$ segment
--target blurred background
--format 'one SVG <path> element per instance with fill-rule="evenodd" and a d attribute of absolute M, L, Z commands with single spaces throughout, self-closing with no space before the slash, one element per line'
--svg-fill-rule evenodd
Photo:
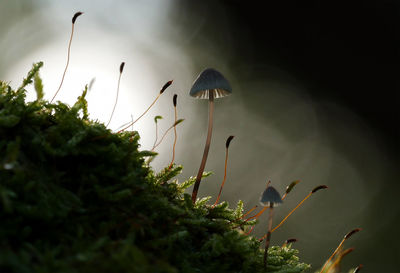
<path fill-rule="evenodd" d="M 197 174 L 206 137 L 208 108 L 207 101 L 194 99 L 188 95 L 192 82 L 204 68 L 213 67 L 224 74 L 233 87 L 233 95 L 216 100 L 213 138 L 206 170 L 213 171 L 214 175 L 203 180 L 199 195 L 216 197 L 224 174 L 225 140 L 230 135 L 236 136 L 230 145 L 227 181 L 221 198 L 234 206 L 239 199 L 245 201 L 245 211 L 256 205 L 268 179 L 281 194 L 293 180 L 301 180 L 282 205 L 274 211 L 276 224 L 317 185 L 326 184 L 330 188 L 313 195 L 272 237 L 272 244 L 280 244 L 288 238 L 297 238 L 296 248 L 300 249 L 300 258 L 317 270 L 330 255 L 347 232 L 360 226 L 363 230 L 346 242 L 345 248 L 355 247 L 355 251 L 344 259 L 343 272 L 361 263 L 365 266 L 362 272 L 399 272 L 395 261 L 400 257 L 398 230 L 400 207 L 397 201 L 399 170 L 399 32 L 398 26 L 400 6 L 396 0 L 336 1 L 268 1 L 261 5 L 247 1 L 177 1 L 157 0 L 149 1 L 107 0 L 91 1 L 1 0 L 0 7 L 0 79 L 11 83 L 14 88 L 19 85 L 34 61 L 45 61 L 41 71 L 47 99 L 51 99 L 58 87 L 65 66 L 73 13 L 80 11 L 85 13 L 76 20 L 70 63 L 63 86 L 56 99 L 72 105 L 87 83 L 95 79 L 88 95 L 90 117 L 106 123 L 110 116 L 115 99 L 120 62 L 127 62 L 122 77 L 118 104 L 109 127 L 114 130 L 139 115 L 151 104 L 166 81 L 175 80 L 147 115 L 134 126 L 141 136 L 141 149 L 151 149 L 155 136 L 154 116 L 160 115 L 164 118 L 158 122 L 160 135 L 173 124 L 172 95 L 178 93 L 178 117 L 186 120 L 177 127 L 178 135 L 176 163 L 185 166 L 180 181 Z M 171 161 L 173 132 L 157 149 L 160 154 L 151 164 L 158 171 Z M 267 230 L 267 215 L 263 215 L 254 231 L 254 236 L 261 237 Z M 35 98 L 34 90 L 29 90 L 28 100 Z"/>

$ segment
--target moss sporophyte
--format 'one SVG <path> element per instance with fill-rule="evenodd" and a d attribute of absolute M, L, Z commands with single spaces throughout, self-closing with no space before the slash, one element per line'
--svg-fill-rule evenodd
<path fill-rule="evenodd" d="M 118 132 L 113 132 L 102 123 L 89 119 L 86 96 L 89 87 L 86 86 L 74 105 L 70 106 L 59 101 L 55 103 L 45 100 L 42 81 L 39 75 L 42 62 L 35 63 L 20 87 L 14 90 L 5 82 L 0 82 L 0 272 L 252 272 L 303 272 L 311 266 L 299 261 L 298 252 L 291 245 L 298 239 L 289 239 L 277 246 L 271 246 L 271 236 L 302 203 L 316 192 L 328 186 L 322 185 L 314 188 L 276 227 L 272 228 L 273 209 L 282 202 L 300 181 L 290 183 L 283 197 L 268 183 L 259 200 L 263 208 L 253 216 L 248 216 L 256 210 L 256 205 L 244 214 L 244 203 L 239 200 L 235 208 L 230 208 L 226 201 L 219 202 L 227 177 L 228 148 L 233 136 L 227 137 L 224 176 L 216 201 L 209 205 L 210 197 L 196 198 L 201 179 L 209 177 L 210 173 L 204 171 L 211 139 L 214 98 L 230 94 L 233 90 L 222 74 L 213 69 L 205 69 L 193 84 L 190 95 L 209 99 L 209 128 L 205 147 L 198 175 L 180 183 L 175 177 L 182 172 L 182 166 L 175 163 L 176 125 L 183 121 L 176 116 L 177 95 L 173 95 L 174 122 L 158 141 L 157 122 L 162 116 L 155 116 L 156 138 L 152 151 L 139 150 L 140 135 L 131 126 L 148 112 L 160 96 L 173 83 L 169 80 L 161 89 L 157 97 L 141 116 L 123 125 Z M 175 133 L 172 160 L 159 172 L 155 172 L 150 165 L 151 159 L 156 156 L 155 149 L 172 128 Z M 337 272 L 342 259 L 354 249 L 341 250 L 345 241 L 361 229 L 354 229 L 345 236 L 336 249 L 319 271 L 325 273 Z M 269 212 L 266 244 L 262 248 L 260 240 L 251 235 L 259 216 L 269 207 Z M 38 99 L 26 102 L 26 85 L 33 83 Z M 194 185 L 192 196 L 184 191 Z M 83 13 L 76 13 L 73 18 L 73 27 L 77 17 Z M 114 112 L 117 100 L 110 106 Z M 363 266 L 359 265 L 353 272 L 358 272 Z M 120 65 L 120 77 L 124 68 Z"/>

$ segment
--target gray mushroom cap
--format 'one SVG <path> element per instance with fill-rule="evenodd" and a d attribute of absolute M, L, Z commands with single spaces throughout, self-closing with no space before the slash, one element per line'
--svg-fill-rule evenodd
<path fill-rule="evenodd" d="M 276 189 L 271 186 L 268 186 L 264 192 L 262 194 L 260 198 L 260 204 L 263 206 L 270 206 L 270 205 L 272 202 L 274 207 L 279 205 L 283 202 L 280 195 Z"/>
<path fill-rule="evenodd" d="M 214 92 L 214 98 L 218 98 L 226 96 L 232 94 L 232 89 L 229 83 L 226 79 L 221 73 L 216 70 L 212 68 L 208 68 L 203 71 L 200 74 L 194 82 L 190 91 L 190 95 L 197 98 L 204 99 L 209 99 L 209 92 Z"/>

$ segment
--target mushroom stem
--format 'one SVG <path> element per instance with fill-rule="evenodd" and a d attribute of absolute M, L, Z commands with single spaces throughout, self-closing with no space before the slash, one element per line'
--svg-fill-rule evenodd
<path fill-rule="evenodd" d="M 198 191 L 203 173 L 206 163 L 208 155 L 210 145 L 211 141 L 213 123 L 214 101 L 214 92 L 213 90 L 209 90 L 209 113 L 208 132 L 206 142 L 200 167 L 197 175 L 192 194 L 192 199 L 193 205 L 195 202 L 197 197 Z"/>
<path fill-rule="evenodd" d="M 265 246 L 264 259 L 264 269 L 268 268 L 267 267 L 267 264 L 268 250 L 270 242 L 271 236 L 272 223 L 273 211 L 273 204 L 272 201 L 269 207 L 270 208 L 268 224 L 268 230 L 266 242 Z"/>

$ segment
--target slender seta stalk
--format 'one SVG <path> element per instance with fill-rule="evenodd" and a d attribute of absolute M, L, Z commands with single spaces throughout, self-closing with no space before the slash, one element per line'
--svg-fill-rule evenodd
<path fill-rule="evenodd" d="M 119 72 L 120 70 L 117 86 L 117 93 L 116 98 L 112 112 L 109 120 L 106 126 L 107 128 L 110 123 L 114 113 L 118 100 L 119 93 L 120 83 L 121 76 L 125 65 L 125 62 L 122 62 L 120 66 Z"/>
<path fill-rule="evenodd" d="M 156 116 L 154 119 L 155 125 L 155 138 L 154 143 L 152 149 L 153 151 L 157 143 L 158 139 L 158 120 L 163 118 L 161 117 L 163 116 L 158 116 L 160 115 Z M 133 118 L 132 121 L 133 123 Z M 133 128 L 133 125 L 132 126 Z"/>
<path fill-rule="evenodd" d="M 175 151 L 177 139 L 176 123 L 177 121 L 177 94 L 174 94 L 173 98 L 174 114 L 174 122 L 175 120 L 174 127 L 174 140 L 172 152 L 172 158 L 168 168 L 169 170 L 172 166 L 174 162 L 175 158 Z"/>
<path fill-rule="evenodd" d="M 72 19 L 72 29 L 69 41 L 68 48 L 67 57 L 67 61 L 62 77 L 60 84 L 56 92 L 50 102 L 51 104 L 60 90 L 62 86 L 66 73 L 69 64 L 70 58 L 70 52 L 72 40 L 73 39 L 74 29 L 75 22 L 78 17 L 84 13 L 82 12 L 79 12 L 75 13 Z"/>
<path fill-rule="evenodd" d="M 230 143 L 234 137 L 235 136 L 229 136 L 226 141 L 226 152 L 225 159 L 224 176 L 223 181 L 221 185 L 219 193 L 215 202 L 213 206 L 214 207 L 218 202 L 220 198 L 222 191 L 223 188 L 226 180 L 227 174 L 227 169 L 228 155 L 229 147 Z"/>
<path fill-rule="evenodd" d="M 295 180 L 297 181 L 293 181 L 290 185 L 287 186 L 285 193 L 282 197 L 282 201 L 287 197 L 287 193 L 288 195 L 294 187 L 295 186 L 301 181 L 299 180 Z M 256 219 L 258 219 L 264 212 L 267 208 L 268 207 L 264 207 L 264 208 L 260 210 L 257 214 L 245 220 L 246 222 L 251 220 L 255 218 Z M 253 226 L 246 234 L 248 235 L 254 230 L 255 226 Z M 265 236 L 261 239 L 259 240 L 263 240 L 265 237 Z M 269 182 L 270 184 L 270 181 Z"/>
<path fill-rule="evenodd" d="M 353 230 L 346 234 L 335 250 L 325 263 L 320 272 L 321 273 L 323 272 L 325 268 L 330 262 L 330 261 L 336 254 L 341 248 L 344 242 L 354 234 L 362 230 L 361 228 L 357 228 Z M 328 267 L 327 270 L 328 271 L 330 267 Z"/>
<path fill-rule="evenodd" d="M 295 210 L 297 210 L 310 196 L 316 192 L 321 189 L 324 189 L 329 188 L 325 185 L 322 185 L 315 187 L 299 204 L 291 211 L 289 213 L 275 228 L 273 228 L 271 232 L 273 232 L 281 226 Z M 267 234 L 260 238 L 260 241 L 262 241 L 267 235 Z"/>
<path fill-rule="evenodd" d="M 300 207 L 303 203 L 305 201 L 313 194 L 319 190 L 329 188 L 325 185 L 321 185 L 313 189 L 298 205 L 282 220 L 272 231 L 273 232 L 283 224 L 292 213 Z"/>
<path fill-rule="evenodd" d="M 155 99 L 151 104 L 145 111 L 145 112 L 138 117 L 135 121 L 127 123 L 129 124 L 127 124 L 122 125 L 126 127 L 124 127 L 117 132 L 120 133 L 124 131 L 128 128 L 134 124 L 145 115 L 156 102 L 166 89 L 171 85 L 173 81 L 171 80 L 164 84 L 164 85 Z"/>
<path fill-rule="evenodd" d="M 184 121 L 184 119 L 178 119 L 174 124 L 167 129 L 157 144 L 153 147 L 151 151 L 155 151 L 153 150 L 158 147 L 161 143 L 170 130 L 174 128 L 175 126 Z"/>

